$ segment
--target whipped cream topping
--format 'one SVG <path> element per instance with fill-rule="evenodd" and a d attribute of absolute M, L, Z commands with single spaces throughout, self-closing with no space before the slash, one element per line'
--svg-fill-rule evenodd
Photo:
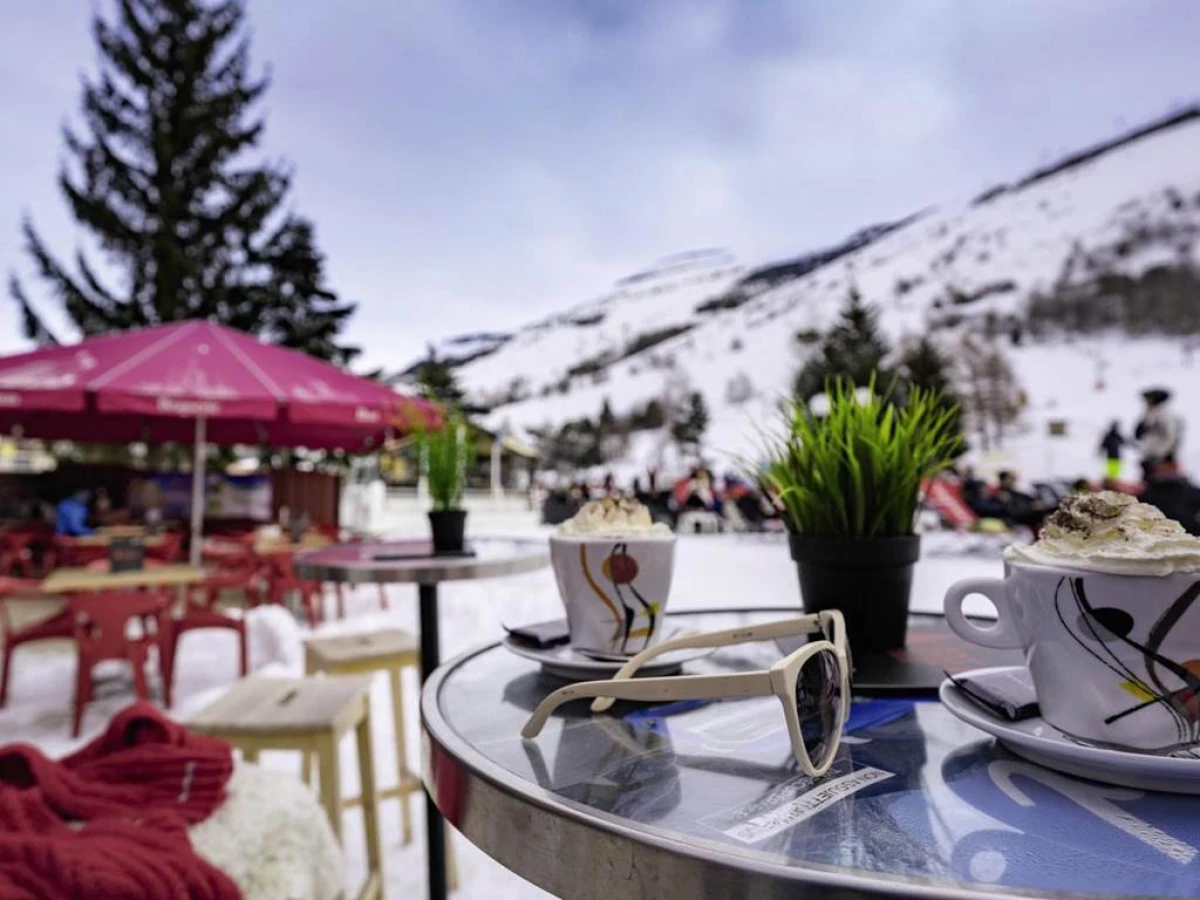
<path fill-rule="evenodd" d="M 1128 495 L 1112 491 L 1077 495 L 1065 499 L 1047 522 L 1038 540 L 1032 546 L 1012 545 L 1005 552 L 1005 558 L 1014 563 L 1067 567 L 1107 573 L 1162 576 L 1183 572 L 1200 572 L 1200 538 L 1188 534 L 1181 524 L 1168 518 L 1157 508 Z"/>
<path fill-rule="evenodd" d="M 636 500 L 606 498 L 586 503 L 573 518 L 562 523 L 555 529 L 558 535 L 576 537 L 622 538 L 662 538 L 673 537 L 673 532 L 666 524 L 653 522 L 649 509 Z"/>

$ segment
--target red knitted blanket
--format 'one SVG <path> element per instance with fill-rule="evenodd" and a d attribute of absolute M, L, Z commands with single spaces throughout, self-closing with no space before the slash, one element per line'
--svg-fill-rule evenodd
<path fill-rule="evenodd" d="M 169 720 L 148 703 L 137 703 L 116 716 L 102 737 L 56 763 L 30 745 L 18 744 L 0 748 L 0 900 L 57 900 L 64 897 L 133 900 L 240 900 L 240 893 L 233 881 L 191 851 L 186 825 L 203 820 L 222 802 L 233 759 L 227 743 L 193 734 Z"/>

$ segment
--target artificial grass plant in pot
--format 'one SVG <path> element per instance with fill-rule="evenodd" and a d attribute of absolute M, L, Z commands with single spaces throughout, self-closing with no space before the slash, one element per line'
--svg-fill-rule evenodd
<path fill-rule="evenodd" d="M 797 564 L 803 605 L 808 613 L 833 608 L 843 611 L 851 648 L 862 653 L 904 647 L 913 567 L 919 556 L 920 540 L 914 529 L 922 482 L 950 465 L 961 440 L 954 426 L 955 409 L 934 393 L 911 387 L 902 405 L 876 393 L 873 381 L 866 392 L 837 381 L 828 386 L 829 413 L 816 417 L 804 402 L 792 399 L 782 409 L 784 432 L 771 441 L 763 481 L 780 506 L 788 532 L 791 555 Z"/>
<path fill-rule="evenodd" d="M 451 411 L 438 429 L 423 429 L 417 433 L 417 441 L 433 507 L 428 514 L 434 553 L 458 553 L 463 551 L 467 511 L 462 508 L 465 486 L 468 433 L 460 413 Z"/>

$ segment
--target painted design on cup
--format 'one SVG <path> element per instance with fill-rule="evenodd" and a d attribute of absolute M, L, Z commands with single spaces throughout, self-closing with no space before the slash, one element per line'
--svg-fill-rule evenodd
<path fill-rule="evenodd" d="M 660 610 L 659 604 L 647 601 L 635 584 L 640 570 L 637 561 L 629 552 L 627 542 L 617 542 L 601 563 L 601 573 L 611 586 L 616 602 L 611 598 L 597 582 L 589 567 L 585 545 L 580 546 L 580 563 L 588 586 L 609 610 L 614 620 L 614 629 L 611 641 L 613 646 L 619 645 L 622 653 L 629 653 L 629 641 L 635 639 L 647 639 L 654 634 Z M 641 628 L 633 628 L 639 615 L 644 615 L 648 624 Z"/>
<path fill-rule="evenodd" d="M 1200 742 L 1200 659 L 1176 660 L 1161 654 L 1162 647 L 1200 595 L 1200 581 L 1193 583 L 1168 606 L 1150 627 L 1144 644 L 1132 638 L 1136 623 L 1132 613 L 1117 607 L 1093 607 L 1088 598 L 1084 577 L 1064 577 L 1059 580 L 1055 595 L 1055 611 L 1064 628 L 1081 648 L 1113 673 L 1120 687 L 1134 697 L 1137 702 L 1105 718 L 1104 724 L 1109 725 L 1159 705 L 1166 709 L 1174 721 L 1179 746 Z M 1111 647 L 1114 642 L 1126 645 L 1142 655 L 1146 673 L 1145 679 L 1130 668 Z M 1168 674 L 1184 684 L 1178 688 L 1170 688 L 1163 680 Z"/>

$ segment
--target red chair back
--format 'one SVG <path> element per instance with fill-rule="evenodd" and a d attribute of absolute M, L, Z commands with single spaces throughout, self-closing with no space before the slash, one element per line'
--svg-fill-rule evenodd
<path fill-rule="evenodd" d="M 298 591 L 302 597 L 309 625 L 315 628 L 321 616 L 320 607 L 320 589 L 317 582 L 300 578 L 295 571 L 292 553 L 275 553 L 264 557 L 269 563 L 269 602 L 282 603 L 284 594 L 289 591 Z"/>
<path fill-rule="evenodd" d="M 39 581 L 6 578 L 0 578 L 0 623 L 3 627 L 3 647 L 0 656 L 0 706 L 6 705 L 14 651 L 20 645 L 46 640 L 72 638 L 74 631 L 74 620 L 70 609 L 65 609 L 35 622 L 16 627 L 10 617 L 10 604 L 37 597 L 40 592 Z"/>
<path fill-rule="evenodd" d="M 249 553 L 236 556 L 220 557 L 206 567 L 206 576 L 202 584 L 196 585 L 205 595 L 205 606 L 215 606 L 220 590 L 241 589 L 248 593 L 247 601 L 249 605 L 256 605 L 255 594 L 262 592 L 264 581 L 272 575 L 261 560 Z M 192 594 L 198 593 L 193 589 Z"/>
<path fill-rule="evenodd" d="M 0 575 L 7 575 L 15 570 L 25 577 L 30 578 L 34 577 L 33 554 L 33 545 L 39 536 L 36 530 L 12 528 L 0 535 Z"/>
<path fill-rule="evenodd" d="M 53 545 L 56 565 L 66 567 L 78 567 L 85 566 L 98 559 L 106 559 L 109 551 L 104 544 L 82 544 L 70 537 L 56 536 Z"/>
<path fill-rule="evenodd" d="M 242 541 L 225 537 L 218 537 L 205 539 L 202 548 L 202 560 L 207 563 L 222 567 L 242 565 L 248 562 L 253 563 L 255 559 L 252 546 Z"/>
<path fill-rule="evenodd" d="M 148 558 L 156 559 L 171 563 L 177 562 L 182 558 L 183 540 L 182 532 L 164 532 L 161 537 L 161 541 L 154 544 L 147 544 L 145 553 Z"/>
<path fill-rule="evenodd" d="M 152 639 L 162 623 L 165 610 L 163 599 L 155 593 L 132 591 L 112 591 L 70 596 L 68 603 L 75 616 L 75 635 L 82 661 L 85 656 L 94 664 L 103 660 L 128 658 L 128 648 L 131 643 L 145 643 Z M 143 631 L 141 638 L 129 638 L 127 629 L 129 622 L 134 619 L 140 620 Z"/>
<path fill-rule="evenodd" d="M 73 734 L 78 737 L 84 710 L 93 695 L 92 671 L 99 662 L 110 660 L 125 660 L 131 664 L 136 695 L 142 699 L 150 698 L 145 669 L 149 648 L 154 641 L 169 634 L 168 605 L 162 596 L 153 592 L 114 591 L 99 593 L 74 595 L 68 598 L 68 605 L 74 616 L 74 636 L 77 648 L 78 662 L 73 720 Z M 130 620 L 139 620 L 142 630 L 141 636 L 129 637 L 128 630 Z"/>
<path fill-rule="evenodd" d="M 40 593 L 40 582 L 34 580 L 5 577 L 0 577 L 0 627 L 2 627 L 6 637 L 18 634 L 19 630 L 14 625 L 11 618 L 9 606 L 9 602 L 19 602 L 24 599 L 36 599 Z M 69 637 L 71 633 L 67 633 L 61 636 Z"/>

